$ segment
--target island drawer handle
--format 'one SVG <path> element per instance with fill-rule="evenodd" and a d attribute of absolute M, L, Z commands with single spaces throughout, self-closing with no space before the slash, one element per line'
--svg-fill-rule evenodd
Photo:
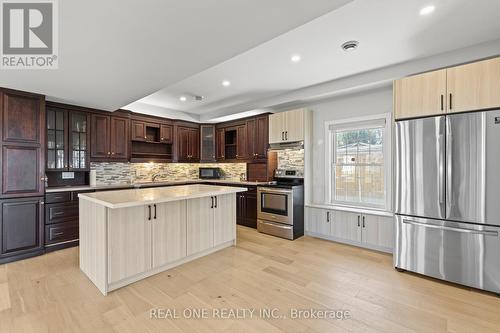
<path fill-rule="evenodd" d="M 211 208 L 214 208 L 214 198 L 215 197 L 211 196 Z"/>
<path fill-rule="evenodd" d="M 217 201 L 218 203 L 217 196 L 215 196 L 215 208 L 217 208 L 217 203 L 218 205 Z"/>
<path fill-rule="evenodd" d="M 154 203 L 154 219 L 158 218 L 157 217 L 156 203 L 155 205 Z"/>
<path fill-rule="evenodd" d="M 148 215 L 148 220 L 151 220 L 151 205 L 148 205 L 149 214 Z"/>

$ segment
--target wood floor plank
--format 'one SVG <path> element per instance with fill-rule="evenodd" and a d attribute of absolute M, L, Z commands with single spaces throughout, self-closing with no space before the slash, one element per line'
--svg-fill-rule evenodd
<path fill-rule="evenodd" d="M 0 332 L 176 332 L 426 332 L 500 332 L 500 299 L 495 295 L 409 273 L 400 273 L 394 270 L 391 255 L 308 237 L 292 241 L 261 234 L 251 228 L 237 227 L 237 247 L 231 247 L 119 289 L 104 297 L 79 269 L 77 248 L 63 250 L 17 262 L 0 265 Z M 277 309 L 283 318 L 264 318 L 258 315 L 250 318 L 208 319 L 173 318 L 151 319 L 151 309 L 174 309 L 178 310 L 206 308 L 211 314 L 222 309 Z M 340 320 L 328 318 L 323 319 L 289 318 L 293 308 L 304 310 L 348 310 L 351 318 Z"/>

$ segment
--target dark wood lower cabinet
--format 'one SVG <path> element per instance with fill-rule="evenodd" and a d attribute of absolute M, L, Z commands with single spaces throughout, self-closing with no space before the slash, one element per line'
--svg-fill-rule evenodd
<path fill-rule="evenodd" d="M 79 231 L 79 212 L 78 193 L 93 192 L 91 191 L 52 192 L 45 195 L 45 246 L 47 251 L 69 247 L 78 245 Z"/>
<path fill-rule="evenodd" d="M 0 200 L 0 263 L 4 263 L 43 254 L 44 250 L 43 209 L 43 197 L 33 197 L 31 198 L 9 199 Z"/>
<path fill-rule="evenodd" d="M 257 192 L 256 187 L 248 187 L 249 190 L 247 192 L 243 192 L 237 193 L 236 197 L 237 203 L 237 224 L 253 228 L 257 228 Z"/>

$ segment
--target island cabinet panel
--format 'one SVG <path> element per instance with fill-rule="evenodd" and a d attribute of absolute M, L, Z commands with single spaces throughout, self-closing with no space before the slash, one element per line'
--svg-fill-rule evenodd
<path fill-rule="evenodd" d="M 214 197 L 215 201 L 214 210 L 214 246 L 216 246 L 232 240 L 236 238 L 236 226 L 235 222 L 236 214 L 236 202 L 234 193 L 227 195 L 222 195 Z"/>
<path fill-rule="evenodd" d="M 152 219 L 149 219 L 149 213 L 148 206 L 138 206 L 129 208 L 113 209 L 108 209 L 108 228 L 107 232 L 108 236 L 108 283 L 115 283 L 119 281 L 142 273 L 150 269 L 152 265 L 151 260 L 151 237 Z"/>
<path fill-rule="evenodd" d="M 99 198 L 98 194 L 82 194 L 79 201 L 80 268 L 105 296 L 111 291 L 142 279 L 235 244 L 236 238 L 236 193 L 242 190 L 219 188 L 220 195 L 197 198 L 196 188 L 200 185 L 192 185 L 190 190 L 188 184 L 186 196 L 179 198 L 177 191 L 173 192 L 175 201 L 140 204 L 136 201 L 129 202 L 132 207 L 109 207 L 106 201 L 109 195 Z M 170 195 L 165 193 L 166 198 Z"/>
<path fill-rule="evenodd" d="M 153 205 L 153 221 L 152 225 L 153 253 L 153 269 L 180 259 L 186 256 L 186 200 L 170 202 Z"/>
<path fill-rule="evenodd" d="M 213 211 L 215 203 L 213 197 L 202 197 L 204 198 L 190 199 L 187 203 L 187 255 L 191 255 L 195 253 L 203 251 L 214 246 L 214 215 Z"/>

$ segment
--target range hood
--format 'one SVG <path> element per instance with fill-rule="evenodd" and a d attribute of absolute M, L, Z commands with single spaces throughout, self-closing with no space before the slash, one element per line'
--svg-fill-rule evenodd
<path fill-rule="evenodd" d="M 304 142 L 302 141 L 295 141 L 293 142 L 271 143 L 269 147 L 269 150 L 276 150 L 295 149 L 303 149 L 304 147 Z"/>

